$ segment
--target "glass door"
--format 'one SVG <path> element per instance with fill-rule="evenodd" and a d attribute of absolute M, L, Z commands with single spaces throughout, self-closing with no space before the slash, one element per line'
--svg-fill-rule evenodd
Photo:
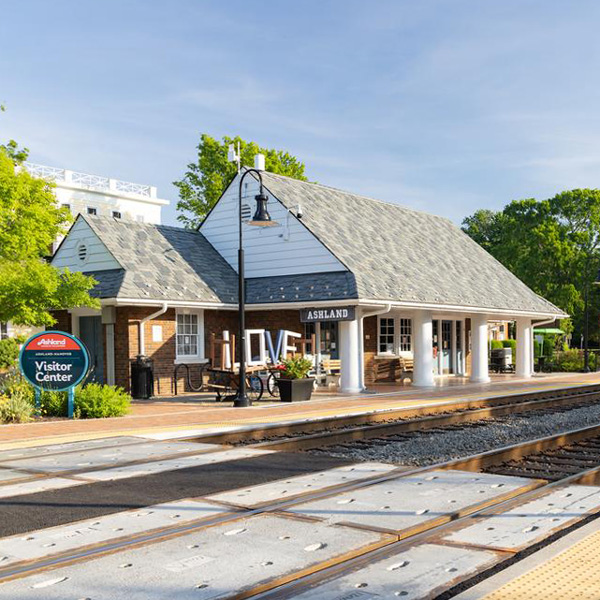
<path fill-rule="evenodd" d="M 338 334 L 338 322 L 334 321 L 329 322 L 320 322 L 320 350 L 323 357 L 335 360 L 339 359 Z"/>
<path fill-rule="evenodd" d="M 450 374 L 452 371 L 452 321 L 448 320 L 444 320 L 442 323 L 441 348 L 442 356 L 442 374 Z"/>

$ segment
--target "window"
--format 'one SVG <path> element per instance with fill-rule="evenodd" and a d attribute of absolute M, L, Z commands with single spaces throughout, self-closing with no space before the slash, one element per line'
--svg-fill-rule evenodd
<path fill-rule="evenodd" d="M 401 318 L 400 321 L 400 341 L 399 348 L 400 352 L 412 352 L 412 323 L 411 319 Z"/>
<path fill-rule="evenodd" d="M 67 203 L 62 203 L 61 206 L 61 208 L 65 208 L 70 211 L 71 209 L 71 205 Z"/>
<path fill-rule="evenodd" d="M 8 338 L 8 324 L 4 322 L 0 322 L 0 339 L 4 339 Z"/>
<path fill-rule="evenodd" d="M 378 353 L 394 354 L 395 327 L 394 318 L 388 318 L 380 317 L 379 323 Z"/>
<path fill-rule="evenodd" d="M 93 207 L 88 207 L 87 210 L 87 214 L 90 215 L 97 215 L 97 209 Z"/>
<path fill-rule="evenodd" d="M 309 323 L 304 323 L 304 339 L 311 340 L 313 335 L 316 335 L 316 323 L 313 322 Z M 305 353 L 311 355 L 316 352 L 316 348 L 313 348 L 312 340 L 311 342 L 306 342 L 305 349 Z"/>
<path fill-rule="evenodd" d="M 198 359 L 202 359 L 204 355 L 203 340 L 203 322 L 201 313 L 177 313 L 176 346 L 176 354 L 178 359 L 184 359 L 189 358 Z"/>
<path fill-rule="evenodd" d="M 116 219 L 121 219 L 122 217 L 121 213 L 122 212 L 113 210 L 112 213 L 112 217 Z"/>

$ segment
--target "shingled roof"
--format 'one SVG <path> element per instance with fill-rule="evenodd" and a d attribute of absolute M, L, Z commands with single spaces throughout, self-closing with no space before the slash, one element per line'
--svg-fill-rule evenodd
<path fill-rule="evenodd" d="M 99 283 L 94 292 L 99 297 L 118 297 L 140 299 L 221 303 L 229 304 L 237 302 L 237 274 L 206 239 L 203 235 L 195 231 L 171 226 L 146 224 L 119 220 L 108 217 L 80 215 L 98 236 L 123 269 L 90 272 Z"/>
<path fill-rule="evenodd" d="M 317 184 L 304 182 L 263 171 L 263 181 L 268 191 L 292 211 L 300 203 L 303 209 L 302 222 L 355 276 L 358 298 L 424 304 L 445 305 L 537 313 L 547 315 L 565 316 L 564 312 L 534 292 L 448 219 Z"/>

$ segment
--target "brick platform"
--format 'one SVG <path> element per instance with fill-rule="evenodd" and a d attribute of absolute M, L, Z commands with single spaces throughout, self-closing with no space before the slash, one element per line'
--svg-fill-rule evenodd
<path fill-rule="evenodd" d="M 184 396 L 174 398 L 135 402 L 130 415 L 120 418 L 73 421 L 59 420 L 0 426 L 0 449 L 123 435 L 150 435 L 176 438 L 201 434 L 207 430 L 321 418 L 334 415 L 357 414 L 401 408 L 441 404 L 511 394 L 570 386 L 600 383 L 600 373 L 566 374 L 535 377 L 529 380 L 515 380 L 514 376 L 499 376 L 488 384 L 470 384 L 457 379 L 455 385 L 426 389 L 418 389 L 407 387 L 379 386 L 376 393 L 353 396 L 334 395 L 322 397 L 318 393 L 311 402 L 289 404 L 277 403 L 266 403 L 248 408 L 233 408 L 231 406 L 202 402 L 200 397 Z"/>

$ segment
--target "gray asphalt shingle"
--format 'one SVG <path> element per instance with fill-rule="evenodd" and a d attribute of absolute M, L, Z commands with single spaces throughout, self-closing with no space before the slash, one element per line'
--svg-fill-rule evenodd
<path fill-rule="evenodd" d="M 358 295 L 361 299 L 383 300 L 533 312 L 561 316 L 564 312 L 534 292 L 449 220 L 444 218 L 317 184 L 304 182 L 263 171 L 263 182 L 268 191 L 292 211 L 300 203 L 303 209 L 302 223 L 325 244 L 336 257 L 355 275 Z"/>

